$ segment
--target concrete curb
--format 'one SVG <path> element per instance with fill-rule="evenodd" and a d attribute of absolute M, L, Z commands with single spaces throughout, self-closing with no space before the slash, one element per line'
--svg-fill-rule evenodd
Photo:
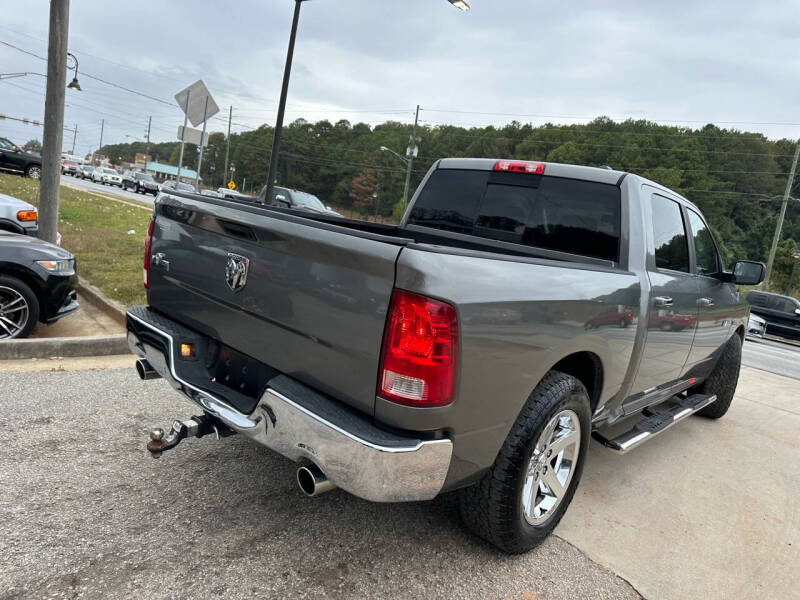
<path fill-rule="evenodd" d="M 68 337 L 12 340 L 6 341 L 0 344 L 0 360 L 26 359 L 33 358 L 70 357 L 130 354 L 125 333 L 109 336 Z"/>
<path fill-rule="evenodd" d="M 125 307 L 119 303 L 115 301 L 105 297 L 99 289 L 89 283 L 84 279 L 79 277 L 77 288 L 79 292 L 79 300 L 81 295 L 120 325 L 125 327 Z"/>

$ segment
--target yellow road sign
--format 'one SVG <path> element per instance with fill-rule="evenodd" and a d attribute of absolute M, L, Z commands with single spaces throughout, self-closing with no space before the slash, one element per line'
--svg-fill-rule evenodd
<path fill-rule="evenodd" d="M 236 187 L 236 185 L 234 181 L 232 180 L 228 182 L 227 186 L 230 190 L 234 190 Z"/>

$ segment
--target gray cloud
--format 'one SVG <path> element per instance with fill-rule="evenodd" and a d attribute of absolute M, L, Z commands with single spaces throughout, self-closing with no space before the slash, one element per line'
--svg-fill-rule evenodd
<path fill-rule="evenodd" d="M 461 111 L 551 116 L 517 117 L 523 121 L 575 122 L 570 117 L 612 116 L 673 120 L 699 127 L 695 121 L 751 121 L 727 126 L 763 132 L 772 137 L 799 137 L 800 126 L 759 124 L 800 122 L 796 114 L 800 65 L 794 46 L 796 3 L 788 0 L 768 3 L 634 2 L 599 3 L 587 1 L 544 3 L 527 0 L 472 0 L 473 10 L 465 15 L 442 0 L 309 0 L 303 7 L 287 116 L 375 121 L 387 119 L 410 120 L 415 104 L 423 105 L 423 118 L 430 123 L 500 124 L 513 116 L 470 114 Z M 122 3 L 78 0 L 72 1 L 70 43 L 85 71 L 169 101 L 177 90 L 202 76 L 221 106 L 235 105 L 234 121 L 254 126 L 274 119 L 293 4 L 290 0 L 248 1 L 221 3 L 207 0 Z M 177 108 L 145 100 L 84 78 L 84 93 L 68 95 L 67 122 L 79 124 L 78 151 L 87 152 L 98 142 L 100 118 L 106 118 L 106 141 L 121 141 L 142 135 L 147 115 L 154 115 L 154 139 L 170 139 L 181 119 Z M 44 55 L 46 48 L 48 1 L 30 0 L 24 15 L 13 0 L 0 0 L 0 39 Z M 0 84 L 3 113 L 41 119 L 43 79 L 30 77 Z M 0 46 L 0 71 L 44 70 L 44 62 Z M 0 133 L 21 142 L 40 133 L 29 126 L 0 122 Z M 225 123 L 216 118 L 213 129 L 221 130 Z"/>

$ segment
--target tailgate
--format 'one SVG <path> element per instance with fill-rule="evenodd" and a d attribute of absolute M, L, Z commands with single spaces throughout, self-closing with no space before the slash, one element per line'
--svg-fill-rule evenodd
<path fill-rule="evenodd" d="M 377 372 L 385 318 L 394 282 L 396 258 L 407 240 L 381 236 L 255 207 L 243 206 L 223 200 L 208 201 L 169 195 L 158 202 L 151 255 L 161 258 L 151 263 L 148 302 L 157 311 L 317 389 L 372 415 L 374 411 Z"/>

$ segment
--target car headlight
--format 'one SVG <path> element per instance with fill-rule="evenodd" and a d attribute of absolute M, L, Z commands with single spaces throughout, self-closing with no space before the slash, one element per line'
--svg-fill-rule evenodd
<path fill-rule="evenodd" d="M 55 274 L 67 276 L 75 274 L 74 259 L 61 259 L 59 260 L 48 260 L 36 261 L 38 265 L 39 265 L 48 271 Z"/>

